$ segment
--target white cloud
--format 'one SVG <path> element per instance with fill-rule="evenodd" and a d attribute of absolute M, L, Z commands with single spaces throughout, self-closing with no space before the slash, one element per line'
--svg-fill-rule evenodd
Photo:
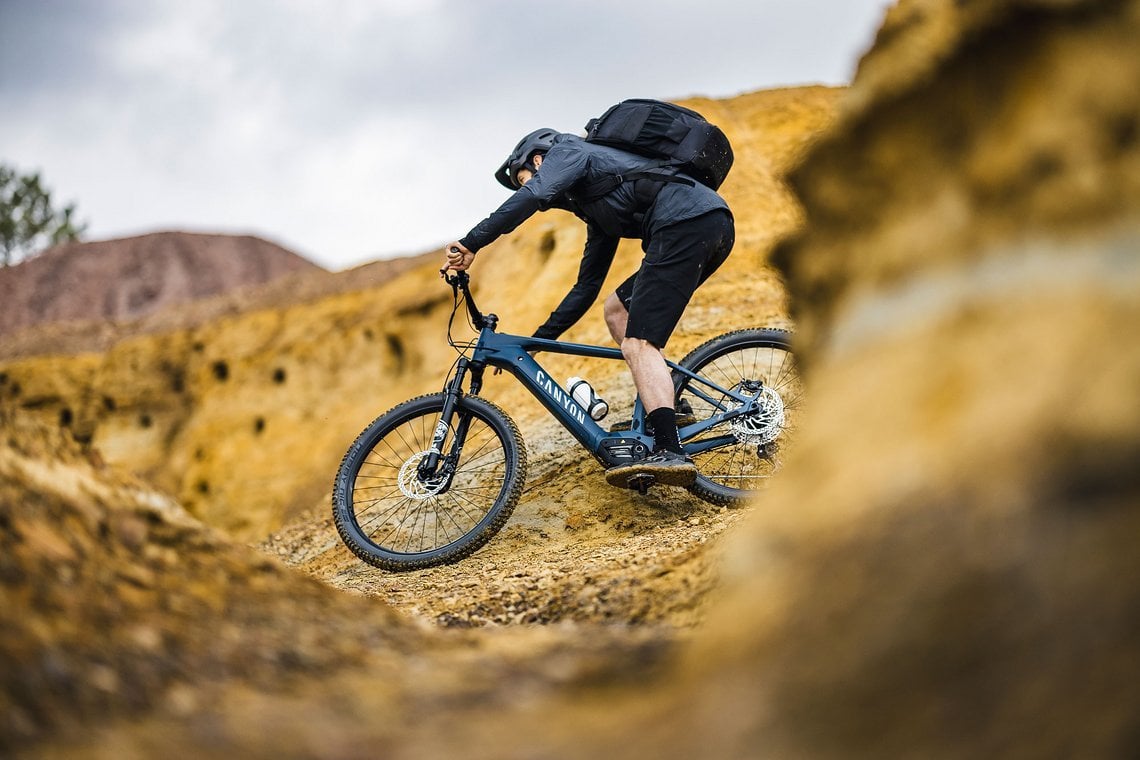
<path fill-rule="evenodd" d="M 725 96 L 770 85 L 847 81 L 882 16 L 887 0 L 668 0 L 584 0 L 559 5 L 522 0 L 294 0 L 198 1 L 46 0 L 42 3 L 0 4 L 0 159 L 39 170 L 61 198 L 75 199 L 97 238 L 163 228 L 251 231 L 277 240 L 334 269 L 381 255 L 416 252 L 461 235 L 505 197 L 490 175 L 519 135 L 541 124 L 574 131 L 612 102 L 625 97 Z"/>

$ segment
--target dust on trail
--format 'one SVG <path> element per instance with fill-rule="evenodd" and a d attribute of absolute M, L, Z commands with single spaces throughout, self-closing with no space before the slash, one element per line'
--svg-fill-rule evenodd
<path fill-rule="evenodd" d="M 456 564 L 402 573 L 385 572 L 358 560 L 340 541 L 327 506 L 316 507 L 260 544 L 260 549 L 332 586 L 382 599 L 401 613 L 445 627 L 554 623 L 562 621 L 660 625 L 668 629 L 687 629 L 699 623 L 710 592 L 716 584 L 717 538 L 746 515 L 748 509 L 728 509 L 705 503 L 682 489 L 658 487 L 643 496 L 606 485 L 601 467 L 552 421 L 525 431 L 532 457 L 527 486 L 507 525 L 481 550 Z"/>

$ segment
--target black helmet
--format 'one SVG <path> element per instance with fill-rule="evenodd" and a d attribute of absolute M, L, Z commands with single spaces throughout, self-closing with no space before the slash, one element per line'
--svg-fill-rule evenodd
<path fill-rule="evenodd" d="M 553 146 L 555 138 L 562 133 L 550 128 L 543 128 L 534 131 L 524 137 L 516 146 L 508 158 L 495 173 L 496 180 L 505 187 L 511 190 L 517 190 L 521 185 L 517 178 L 517 174 L 521 169 L 525 168 L 535 171 L 532 159 L 535 153 L 546 153 Z"/>

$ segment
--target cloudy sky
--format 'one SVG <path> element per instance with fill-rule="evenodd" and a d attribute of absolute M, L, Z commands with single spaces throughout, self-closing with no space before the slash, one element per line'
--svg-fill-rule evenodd
<path fill-rule="evenodd" d="M 59 201 L 75 201 L 93 240 L 167 229 L 251 233 L 272 239 L 333 270 L 390 255 L 419 253 L 464 233 L 505 198 L 491 174 L 521 135 L 541 125 L 574 132 L 613 102 L 630 97 L 728 96 L 766 87 L 811 83 L 847 84 L 891 0 L 383 0 L 0 0 L 0 162 L 40 173 Z"/>

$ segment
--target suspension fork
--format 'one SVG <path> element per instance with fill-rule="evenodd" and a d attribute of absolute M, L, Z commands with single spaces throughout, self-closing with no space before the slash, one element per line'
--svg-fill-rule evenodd
<path fill-rule="evenodd" d="M 460 454 L 464 445 L 472 417 L 470 414 L 461 414 L 456 425 L 451 448 L 445 460 L 451 464 L 449 478 L 454 475 L 455 467 L 458 463 Z M 481 391 L 484 365 L 470 361 L 466 366 L 470 371 L 471 380 L 469 393 L 476 396 Z M 462 394 L 460 386 L 461 378 L 457 378 L 455 386 L 457 390 L 456 405 Z M 442 442 L 439 449 L 442 450 Z"/>
<path fill-rule="evenodd" d="M 484 368 L 482 364 L 474 364 L 464 357 L 459 360 L 454 377 L 449 381 L 444 390 L 444 404 L 434 432 L 431 446 L 428 455 L 421 464 L 419 469 L 421 477 L 427 478 L 436 474 L 441 458 L 451 462 L 453 466 L 458 460 L 470 423 L 470 415 L 461 415 L 455 429 L 451 449 L 445 458 L 443 451 L 444 444 L 459 403 L 463 396 L 462 384 L 469 369 L 471 373 L 471 393 L 476 394 L 481 390 L 483 372 Z"/>

